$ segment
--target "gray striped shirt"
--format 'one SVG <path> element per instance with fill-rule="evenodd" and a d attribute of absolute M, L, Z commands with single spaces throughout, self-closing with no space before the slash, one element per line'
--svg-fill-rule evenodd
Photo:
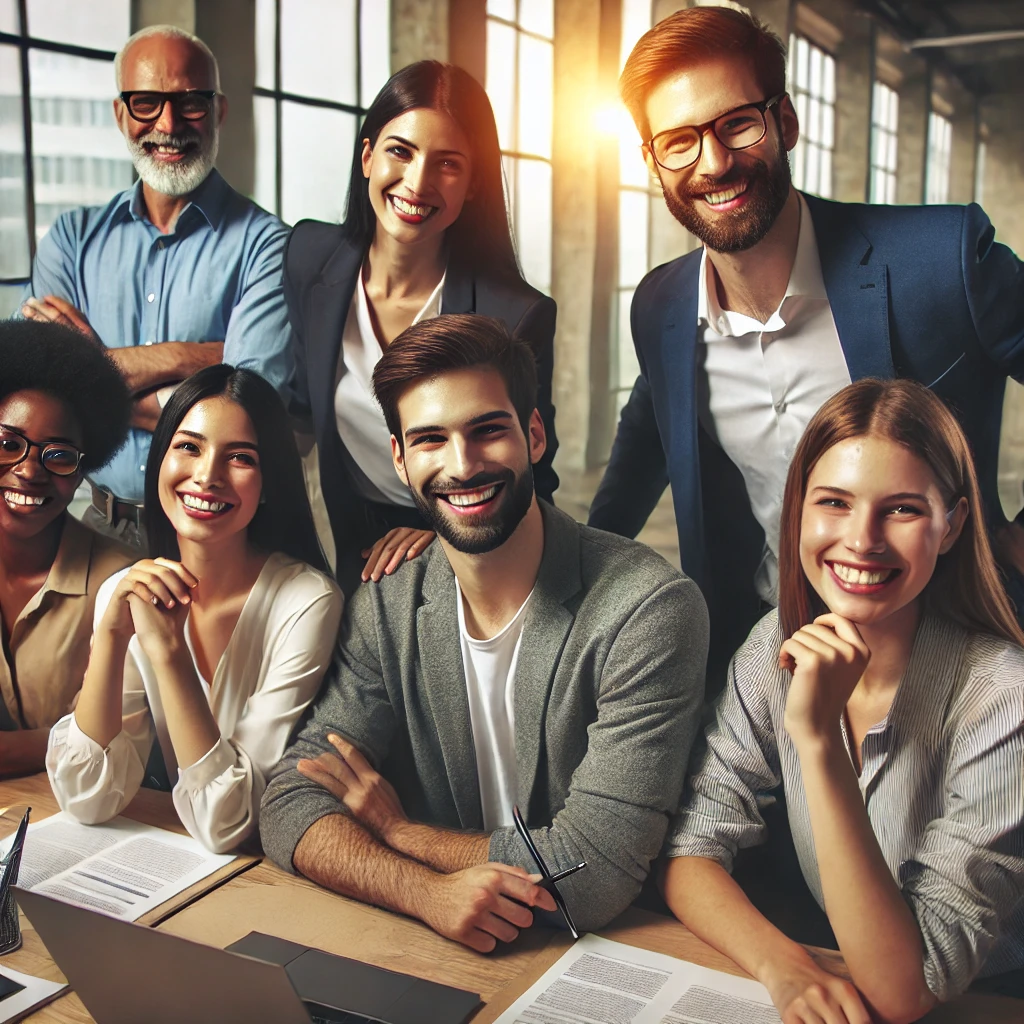
<path fill-rule="evenodd" d="M 919 925 L 924 941 L 924 971 L 928 987 L 942 1001 L 963 991 L 974 977 L 1024 967 L 1024 650 L 999 638 L 968 632 L 941 618 L 924 616 L 915 638 L 910 660 L 887 716 L 867 733 L 862 744 L 861 793 L 880 849 Z M 797 752 L 782 723 L 791 675 L 776 666 L 783 635 L 774 610 L 759 623 L 734 658 L 715 720 L 696 749 L 681 812 L 673 823 L 665 854 L 714 858 L 730 870 L 737 850 L 765 842 L 766 832 L 755 794 L 784 783 L 790 825 L 804 878 L 820 906 L 823 898 Z"/>

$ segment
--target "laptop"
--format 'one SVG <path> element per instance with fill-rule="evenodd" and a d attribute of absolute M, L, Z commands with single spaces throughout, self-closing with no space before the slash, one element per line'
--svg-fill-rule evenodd
<path fill-rule="evenodd" d="M 479 996 L 254 933 L 234 944 L 242 951 L 223 950 L 68 904 L 15 886 L 16 899 L 69 983 L 98 1024 L 264 1024 L 418 1024 L 461 1024 L 480 1004 Z M 374 1015 L 379 1005 L 384 1015 Z"/>

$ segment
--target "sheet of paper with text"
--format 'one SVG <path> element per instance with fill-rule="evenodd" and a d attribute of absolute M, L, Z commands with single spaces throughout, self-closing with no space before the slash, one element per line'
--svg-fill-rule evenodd
<path fill-rule="evenodd" d="M 672 957 L 585 934 L 522 997 L 499 1018 L 494 1024 L 738 1024 L 782 1024 L 765 987 L 758 983 L 702 967 Z"/>

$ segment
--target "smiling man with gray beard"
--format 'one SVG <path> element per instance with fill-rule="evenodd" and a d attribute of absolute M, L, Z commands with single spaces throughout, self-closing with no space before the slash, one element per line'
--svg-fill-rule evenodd
<path fill-rule="evenodd" d="M 220 128 L 228 111 L 214 55 L 200 39 L 172 26 L 153 26 L 131 36 L 114 60 L 117 91 L 113 111 L 140 180 L 103 207 L 80 208 L 63 214 L 40 243 L 21 311 L 26 318 L 59 322 L 80 330 L 108 348 L 135 397 L 130 442 L 104 467 L 90 475 L 94 501 L 85 518 L 95 528 L 141 546 L 143 480 L 152 431 L 171 390 L 188 375 L 205 366 L 223 361 L 256 371 L 281 389 L 291 373 L 288 327 L 281 286 L 281 264 L 287 229 L 279 220 L 233 190 L 215 169 Z"/>

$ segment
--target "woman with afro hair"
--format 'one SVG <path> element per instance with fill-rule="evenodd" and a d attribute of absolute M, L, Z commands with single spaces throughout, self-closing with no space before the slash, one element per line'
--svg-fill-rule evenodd
<path fill-rule="evenodd" d="M 69 711 L 82 684 L 89 655 L 96 592 L 105 579 L 133 561 L 137 555 L 82 525 L 66 511 L 84 474 L 105 464 L 127 438 L 132 396 L 105 351 L 77 331 L 52 323 L 12 320 L 0 322 L 0 639 L 0 777 L 42 771 L 50 727 Z"/>

